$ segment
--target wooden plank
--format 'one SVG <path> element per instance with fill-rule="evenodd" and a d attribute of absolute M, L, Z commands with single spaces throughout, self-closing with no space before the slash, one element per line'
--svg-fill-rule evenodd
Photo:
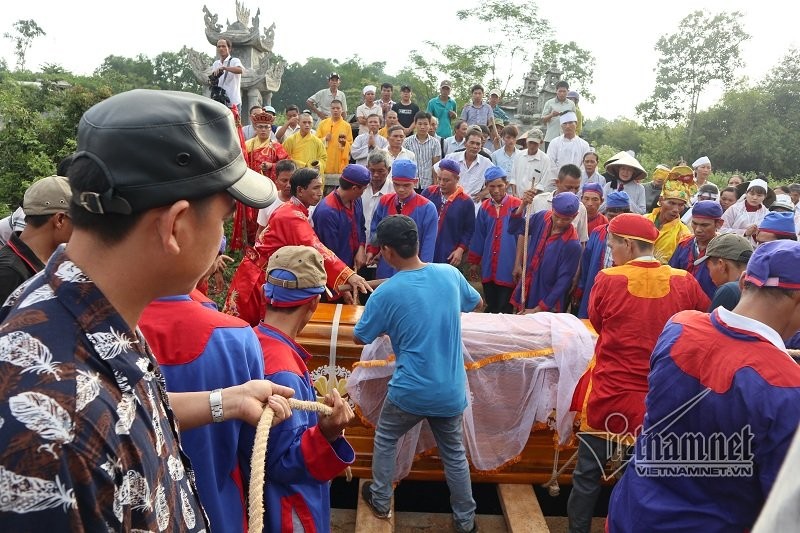
<path fill-rule="evenodd" d="M 550 533 L 546 522 L 535 494 L 531 485 L 498 484 L 497 488 L 499 500 L 505 517 L 509 533 Z"/>
<path fill-rule="evenodd" d="M 390 506 L 392 512 L 390 519 L 380 519 L 375 516 L 361 495 L 363 486 L 367 479 L 359 479 L 358 500 L 356 512 L 356 522 L 355 533 L 393 533 L 395 526 L 394 499 L 393 497 Z"/>

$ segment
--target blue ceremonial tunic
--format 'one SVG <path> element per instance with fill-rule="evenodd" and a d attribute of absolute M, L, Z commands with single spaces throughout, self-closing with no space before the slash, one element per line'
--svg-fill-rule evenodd
<path fill-rule="evenodd" d="M 702 257 L 697 247 L 695 237 L 689 236 L 681 240 L 669 261 L 669 265 L 675 268 L 679 268 L 687 271 L 695 277 L 703 290 L 710 299 L 713 298 L 717 288 L 711 279 L 706 260 L 699 265 L 695 266 L 694 261 Z"/>
<path fill-rule="evenodd" d="M 422 196 L 414 193 L 400 206 L 398 202 L 396 193 L 390 193 L 381 197 L 374 214 L 371 225 L 371 236 L 376 234 L 378 224 L 386 217 L 397 214 L 406 215 L 413 219 L 417 226 L 419 239 L 419 247 L 418 256 L 422 262 L 433 262 L 437 231 L 438 219 L 436 207 L 428 200 Z M 376 277 L 379 279 L 391 277 L 396 271 L 386 263 L 381 256 L 376 271 Z M 370 244 L 367 250 L 375 255 L 381 249 L 377 246 Z"/>
<path fill-rule="evenodd" d="M 323 199 L 316 207 L 312 216 L 314 230 L 322 243 L 346 264 L 352 268 L 354 264 L 354 259 L 360 245 L 364 245 L 366 241 L 365 221 L 363 211 L 362 201 L 360 197 L 353 201 L 351 209 L 346 208 L 336 189 Z"/>
<path fill-rule="evenodd" d="M 467 251 L 474 231 L 475 221 L 475 206 L 473 200 L 461 190 L 451 201 L 447 201 L 441 193 L 439 186 L 433 185 L 422 191 L 422 195 L 433 203 L 438 212 L 438 223 L 433 262 L 440 263 L 448 263 L 447 257 L 457 248 Z"/>
<path fill-rule="evenodd" d="M 532 215 L 530 219 L 529 241 L 526 260 L 527 267 L 526 278 L 526 301 L 521 303 L 521 283 L 515 288 L 511 302 L 517 309 L 538 307 L 543 311 L 564 312 L 567 295 L 578 268 L 582 249 L 574 226 L 570 224 L 563 233 L 550 236 L 552 211 L 540 211 Z M 510 218 L 508 232 L 516 236 L 523 235 L 525 222 L 520 209 Z"/>
<path fill-rule="evenodd" d="M 510 216 L 514 210 L 518 208 L 521 203 L 520 199 L 507 194 L 503 199 L 499 210 L 495 208 L 493 200 L 488 198 L 482 202 L 475 221 L 475 229 L 470 244 L 468 259 L 469 264 L 481 264 L 481 282 L 486 283 L 493 283 L 506 287 L 515 287 L 512 274 L 514 265 L 517 242 L 517 237 L 507 231 Z"/>
<path fill-rule="evenodd" d="M 674 315 L 664 328 L 651 358 L 643 429 L 636 442 L 634 457 L 612 493 L 607 524 L 608 532 L 679 531 L 725 532 L 751 529 L 770 491 L 800 420 L 800 368 L 786 353 L 777 332 L 755 321 L 720 308 L 710 314 L 693 311 L 684 311 Z"/>
<path fill-rule="evenodd" d="M 588 317 L 588 305 L 591 292 L 597 273 L 604 268 L 606 263 L 608 224 L 604 224 L 596 228 L 591 232 L 586 246 L 582 254 L 581 268 L 577 287 L 581 295 L 581 299 L 577 316 L 584 319 Z"/>

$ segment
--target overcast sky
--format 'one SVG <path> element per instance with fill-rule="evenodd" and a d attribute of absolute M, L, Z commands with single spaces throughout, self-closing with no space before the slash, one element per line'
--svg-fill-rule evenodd
<path fill-rule="evenodd" d="M 627 116 L 634 119 L 634 107 L 652 93 L 657 56 L 653 47 L 659 36 L 676 32 L 680 20 L 697 8 L 716 13 L 722 10 L 744 12 L 745 30 L 753 36 L 742 48 L 746 65 L 740 74 L 758 81 L 792 47 L 800 47 L 797 24 L 800 14 L 800 3 L 790 2 L 727 0 L 673 0 L 669 2 L 557 0 L 539 3 L 541 15 L 550 21 L 560 41 L 573 40 L 596 55 L 594 83 L 591 88 L 597 98 L 595 102 L 580 102 L 586 118 Z M 202 7 L 206 4 L 211 12 L 219 15 L 220 22 L 236 20 L 234 0 L 136 0 L 124 3 L 95 0 L 41 0 L 37 2 L 5 2 L 0 14 L 0 34 L 8 32 L 17 19 L 34 19 L 48 35 L 35 40 L 27 56 L 28 69 L 36 70 L 44 63 L 58 64 L 77 74 L 90 74 L 110 54 L 134 57 L 139 52 L 151 57 L 165 51 L 178 51 L 184 44 L 212 55 L 216 52 L 205 38 Z M 337 2 L 310 0 L 299 2 L 272 0 L 243 0 L 253 15 L 260 6 L 262 26 L 276 22 L 275 51 L 291 62 L 303 62 L 308 56 L 348 58 L 357 53 L 365 62 L 387 61 L 387 72 L 393 73 L 407 64 L 406 53 L 413 48 L 424 49 L 423 40 L 470 45 L 470 35 L 480 34 L 480 29 L 457 20 L 453 6 L 466 7 L 470 2 L 441 2 L 433 9 L 430 0 L 403 0 L 391 3 L 344 0 Z M 13 69 L 15 63 L 12 41 L 1 39 L 0 54 Z M 701 108 L 714 103 L 721 93 L 717 90 L 701 99 Z M 384 26 L 363 23 L 368 19 L 387 22 Z M 529 71 L 529 65 L 518 65 L 520 74 Z"/>

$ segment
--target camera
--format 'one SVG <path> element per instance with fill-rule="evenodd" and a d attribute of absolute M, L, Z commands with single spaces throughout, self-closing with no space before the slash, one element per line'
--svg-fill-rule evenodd
<path fill-rule="evenodd" d="M 230 106 L 230 100 L 224 88 L 220 87 L 218 83 L 221 76 L 219 73 L 212 72 L 209 76 L 210 94 L 210 98 L 227 106 Z"/>

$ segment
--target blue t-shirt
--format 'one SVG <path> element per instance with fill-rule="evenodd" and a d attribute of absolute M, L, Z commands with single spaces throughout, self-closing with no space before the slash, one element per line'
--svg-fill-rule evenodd
<path fill-rule="evenodd" d="M 396 368 L 388 386 L 388 399 L 404 411 L 422 416 L 449 417 L 458 415 L 467 407 L 466 382 L 461 339 L 461 312 L 472 311 L 480 301 L 480 296 L 457 269 L 447 264 L 427 264 L 420 269 L 400 271 L 377 288 L 368 300 L 365 310 L 354 331 L 355 336 L 365 342 L 371 342 L 384 332 L 389 335 L 396 358 Z"/>

